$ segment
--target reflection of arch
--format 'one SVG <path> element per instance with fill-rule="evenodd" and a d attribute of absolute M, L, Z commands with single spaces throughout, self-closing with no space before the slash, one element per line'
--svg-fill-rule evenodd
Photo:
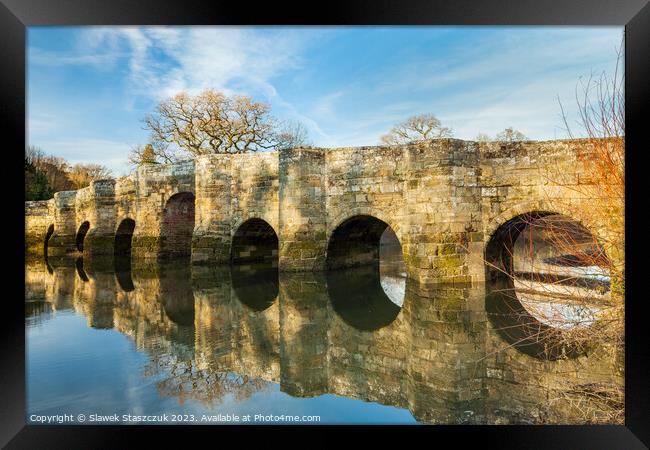
<path fill-rule="evenodd" d="M 90 281 L 84 269 L 83 259 L 82 257 L 78 257 L 75 261 L 75 265 L 77 272 L 79 276 L 82 281 L 86 282 Z"/>
<path fill-rule="evenodd" d="M 130 269 L 128 270 L 116 270 L 115 275 L 118 283 L 122 290 L 126 292 L 130 292 L 135 289 Z"/>
<path fill-rule="evenodd" d="M 486 307 L 490 321 L 500 336 L 507 342 L 527 354 L 542 359 L 556 359 L 564 357 L 575 357 L 585 353 L 586 348 L 569 339 L 565 330 L 580 323 L 582 314 L 590 307 L 583 301 L 591 299 L 591 295 L 582 298 L 583 303 L 576 306 L 572 296 L 578 295 L 576 290 L 600 284 L 595 280 L 585 280 L 575 268 L 580 266 L 577 255 L 565 254 L 554 257 L 553 252 L 563 249 L 554 246 L 558 242 L 570 242 L 569 250 L 577 249 L 582 256 L 592 251 L 590 244 L 595 244 L 594 258 L 605 258 L 601 247 L 582 224 L 564 215 L 548 211 L 533 211 L 516 215 L 503 223 L 494 230 L 486 246 L 485 253 L 487 286 Z M 549 236 L 557 236 L 549 241 Z M 523 240 L 518 240 L 521 234 Z"/>
<path fill-rule="evenodd" d="M 328 269 L 333 269 L 379 263 L 380 242 L 384 232 L 391 227 L 384 221 L 369 215 L 356 215 L 346 219 L 335 228 L 331 234 L 328 243 L 326 265 Z"/>
<path fill-rule="evenodd" d="M 327 271 L 327 290 L 333 309 L 342 320 L 354 328 L 365 331 L 373 331 L 386 326 L 393 322 L 402 308 L 389 299 L 381 284 L 379 270 L 373 266 L 365 266 L 343 270 Z"/>
<path fill-rule="evenodd" d="M 182 192 L 172 195 L 167 202 L 163 211 L 163 217 L 161 229 L 161 248 L 160 257 L 165 258 L 187 256 L 191 255 L 191 244 L 195 221 L 195 196 L 190 192 Z"/>
<path fill-rule="evenodd" d="M 54 225 L 50 224 L 47 229 L 46 234 L 44 240 L 44 256 L 47 261 L 48 253 L 48 249 L 49 241 L 54 232 Z"/>
<path fill-rule="evenodd" d="M 487 316 L 492 326 L 500 337 L 507 343 L 527 355 L 540 359 L 556 360 L 565 357 L 574 358 L 586 353 L 588 349 L 579 344 L 564 339 L 562 331 L 544 324 L 532 316 L 523 306 L 516 296 L 512 282 L 505 278 L 489 282 L 485 301 Z"/>
<path fill-rule="evenodd" d="M 279 275 L 277 265 L 270 263 L 265 264 L 258 264 L 251 266 L 231 266 L 231 271 L 232 287 L 235 294 L 239 301 L 254 311 L 262 311 L 268 308 L 274 303 L 278 296 L 279 290 Z"/>
<path fill-rule="evenodd" d="M 90 227 L 90 223 L 88 221 L 84 221 L 80 226 L 77 232 L 76 237 L 76 247 L 78 251 L 83 252 L 84 241 L 87 233 Z"/>
<path fill-rule="evenodd" d="M 237 229 L 233 237 L 231 247 L 231 262 L 236 263 L 261 262 L 268 262 L 277 261 L 278 255 L 278 237 L 271 225 L 267 222 L 258 218 L 252 218 L 242 223 Z"/>
<path fill-rule="evenodd" d="M 49 262 L 48 258 L 45 258 L 45 262 L 46 268 L 49 274 L 54 274 L 54 271 L 50 263 Z"/>
<path fill-rule="evenodd" d="M 191 270 L 189 265 L 170 262 L 160 266 L 160 275 L 159 279 L 160 285 L 162 306 L 168 318 L 174 323 L 185 328 L 193 328 L 195 319 L 195 303 L 193 291 L 191 285 Z M 193 338 L 193 332 L 184 337 L 188 339 Z"/>

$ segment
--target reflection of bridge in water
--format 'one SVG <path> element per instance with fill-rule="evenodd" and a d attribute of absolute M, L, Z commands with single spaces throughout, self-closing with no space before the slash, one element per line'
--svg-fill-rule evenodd
<path fill-rule="evenodd" d="M 184 395 L 209 403 L 222 392 L 236 392 L 249 396 L 269 382 L 280 384 L 281 390 L 293 396 L 308 397 L 328 393 L 406 408 L 420 421 L 430 423 L 500 423 L 543 422 L 570 423 L 581 419 L 567 402 L 557 401 L 573 384 L 589 384 L 612 379 L 615 362 L 610 356 L 596 358 L 579 354 L 552 362 L 529 342 L 520 342 L 521 337 L 508 335 L 507 312 L 486 305 L 485 285 L 444 286 L 432 291 L 415 290 L 411 279 L 407 283 L 402 307 L 391 300 L 382 286 L 380 272 L 372 266 L 338 272 L 279 273 L 273 264 L 205 267 L 171 263 L 139 263 L 117 272 L 97 258 L 86 262 L 81 268 L 70 258 L 49 258 L 48 267 L 39 260 L 26 266 L 27 320 L 45 320 L 58 310 L 73 309 L 87 318 L 88 327 L 116 330 L 130 337 L 141 351 L 145 351 L 163 374 L 161 395 Z M 172 377 L 170 366 L 192 367 L 191 376 L 201 373 L 202 380 Z M 240 383 L 225 373 L 236 374 L 248 381 Z M 356 299 L 349 293 L 364 292 L 366 297 Z M 339 295 L 346 295 L 347 302 L 339 302 Z"/>

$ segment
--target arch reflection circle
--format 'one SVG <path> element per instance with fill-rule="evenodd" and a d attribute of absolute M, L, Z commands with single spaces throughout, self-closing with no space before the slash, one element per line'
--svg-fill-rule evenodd
<path fill-rule="evenodd" d="M 387 326 L 395 320 L 401 310 L 404 301 L 406 286 L 406 268 L 403 258 L 401 245 L 395 233 L 388 224 L 372 216 L 363 215 L 350 218 L 341 223 L 332 233 L 328 246 L 326 263 L 327 269 L 326 277 L 328 294 L 334 311 L 345 322 L 352 327 L 364 331 L 374 331 Z"/>
<path fill-rule="evenodd" d="M 486 308 L 491 323 L 504 340 L 525 353 L 544 359 L 558 359 L 566 357 L 576 357 L 589 351 L 592 346 L 588 338 L 590 328 L 596 326 L 610 302 L 610 279 L 608 267 L 609 262 L 602 247 L 595 236 L 579 222 L 567 216 L 550 212 L 532 212 L 517 216 L 500 226 L 491 237 L 486 248 L 487 285 Z"/>
<path fill-rule="evenodd" d="M 265 262 L 246 265 L 234 265 L 230 267 L 233 292 L 239 301 L 251 310 L 255 312 L 260 312 L 269 308 L 278 299 L 279 289 L 279 273 L 277 265 L 270 262 Z"/>

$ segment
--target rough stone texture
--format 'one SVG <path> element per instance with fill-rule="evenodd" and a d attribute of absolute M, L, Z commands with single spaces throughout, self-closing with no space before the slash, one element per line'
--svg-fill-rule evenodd
<path fill-rule="evenodd" d="M 98 181 L 78 192 L 58 192 L 52 201 L 26 203 L 26 249 L 31 252 L 41 252 L 48 226 L 55 225 L 49 245 L 50 255 L 74 251 L 75 234 L 83 221 L 91 222 L 83 254 L 112 254 L 115 231 L 123 219 L 130 218 L 136 221 L 132 253 L 134 257 L 156 257 L 162 254 L 166 231 L 163 225 L 169 200 L 176 194 L 186 193 L 195 195 L 195 220 L 191 243 L 191 255 L 193 264 L 230 262 L 232 240 L 241 225 L 251 219 L 262 219 L 271 226 L 279 240 L 279 267 L 281 271 L 309 271 L 325 269 L 331 237 L 342 223 L 354 216 L 370 216 L 390 226 L 400 240 L 409 277 L 423 284 L 460 284 L 483 280 L 485 276 L 484 253 L 487 242 L 498 227 L 519 214 L 535 211 L 545 211 L 571 215 L 598 236 L 609 233 L 608 223 L 591 223 L 575 211 L 588 210 L 590 200 L 578 197 L 573 186 L 589 182 L 588 174 L 580 173 L 575 141 L 526 142 L 508 146 L 447 139 L 397 146 L 326 149 L 309 148 L 240 155 L 209 155 L 173 165 L 144 165 L 131 175 L 116 182 Z M 348 230 L 350 249 L 348 262 L 343 258 L 339 266 L 351 265 L 377 256 L 360 244 L 356 255 L 351 237 L 369 228 L 369 220 L 359 220 Z M 547 180 L 561 172 L 565 186 L 559 186 Z"/>
<path fill-rule="evenodd" d="M 25 233 L 26 237 L 25 242 L 26 252 L 29 254 L 39 254 L 43 252 L 48 228 L 51 224 L 51 201 L 27 201 L 25 204 L 25 215 L 26 219 L 25 228 Z"/>
<path fill-rule="evenodd" d="M 60 259 L 48 269 L 42 261 L 27 262 L 26 275 L 27 301 L 47 303 L 50 310 L 74 309 L 86 317 L 90 327 L 113 328 L 133 339 L 137 348 L 146 351 L 152 358 L 161 353 L 173 359 L 195 359 L 199 369 L 210 372 L 231 372 L 280 384 L 281 390 L 293 396 L 310 397 L 328 393 L 410 409 L 416 419 L 426 423 L 584 423 L 587 419 L 579 409 L 562 402 L 562 393 L 577 385 L 616 381 L 623 386 L 623 376 L 612 349 L 604 348 L 584 356 L 553 361 L 532 357 L 503 341 L 485 312 L 485 283 L 471 286 L 440 286 L 425 297 L 419 295 L 412 282 L 408 284 L 403 308 L 392 323 L 372 332 L 356 329 L 343 321 L 329 300 L 327 283 L 323 273 L 280 273 L 278 294 L 264 310 L 255 310 L 248 306 L 226 266 L 135 265 L 132 275 L 134 290 L 124 291 L 112 271 L 105 271 L 93 262 L 86 266 L 87 278 L 83 279 L 71 260 Z"/>

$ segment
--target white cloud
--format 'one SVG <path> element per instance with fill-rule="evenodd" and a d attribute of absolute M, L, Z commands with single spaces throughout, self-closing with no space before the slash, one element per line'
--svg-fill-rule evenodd
<path fill-rule="evenodd" d="M 28 54 L 29 65 L 59 66 L 70 65 L 83 65 L 92 66 L 98 69 L 105 69 L 112 68 L 117 60 L 121 56 L 126 56 L 126 54 L 121 54 L 113 51 L 108 52 L 89 54 L 81 54 L 65 55 L 44 51 L 38 48 L 30 48 Z"/>
<path fill-rule="evenodd" d="M 113 49 L 127 47 L 129 55 L 128 59 L 130 87 L 135 93 L 157 99 L 167 97 L 183 90 L 194 93 L 206 88 L 220 89 L 229 93 L 255 91 L 268 98 L 275 97 L 277 93 L 271 81 L 275 77 L 288 70 L 294 70 L 300 66 L 300 53 L 309 40 L 309 36 L 296 36 L 298 30 L 282 29 L 261 33 L 249 28 L 235 27 L 139 27 L 112 27 L 108 28 L 94 28 L 84 33 L 82 40 L 90 50 L 104 46 Z"/>
<path fill-rule="evenodd" d="M 457 41 L 445 41 L 451 50 L 445 58 L 430 57 L 421 52 L 410 54 L 412 59 L 384 65 L 363 79 L 341 78 L 322 95 L 316 85 L 314 97 L 296 100 L 296 105 L 284 99 L 275 82 L 284 75 L 309 76 L 304 55 L 314 41 L 323 46 L 330 30 L 306 28 L 194 27 L 91 27 L 82 32 L 73 51 L 59 54 L 30 48 L 30 63 L 46 65 L 87 65 L 98 68 L 114 67 L 118 61 L 124 63 L 127 91 L 121 100 L 127 102 L 140 98 L 157 101 L 183 90 L 195 93 L 206 88 L 250 95 L 272 103 L 274 111 L 305 124 L 317 145 L 372 145 L 395 123 L 417 113 L 432 112 L 453 129 L 458 138 L 473 139 L 480 131 L 493 135 L 510 125 L 537 140 L 564 136 L 557 130 L 562 125 L 556 95 L 560 95 L 571 113 L 576 78 L 592 68 L 613 67 L 621 28 L 560 28 L 556 27 L 514 28 L 473 35 L 473 27 Z M 122 166 L 130 145 L 97 138 L 92 151 L 104 162 Z M 60 148 L 69 156 L 79 149 L 79 160 L 88 161 L 89 153 L 82 152 L 83 145 L 93 143 L 87 139 L 76 145 L 68 139 L 47 143 L 53 153 Z M 30 116 L 30 132 L 45 133 L 53 130 L 47 117 Z"/>

